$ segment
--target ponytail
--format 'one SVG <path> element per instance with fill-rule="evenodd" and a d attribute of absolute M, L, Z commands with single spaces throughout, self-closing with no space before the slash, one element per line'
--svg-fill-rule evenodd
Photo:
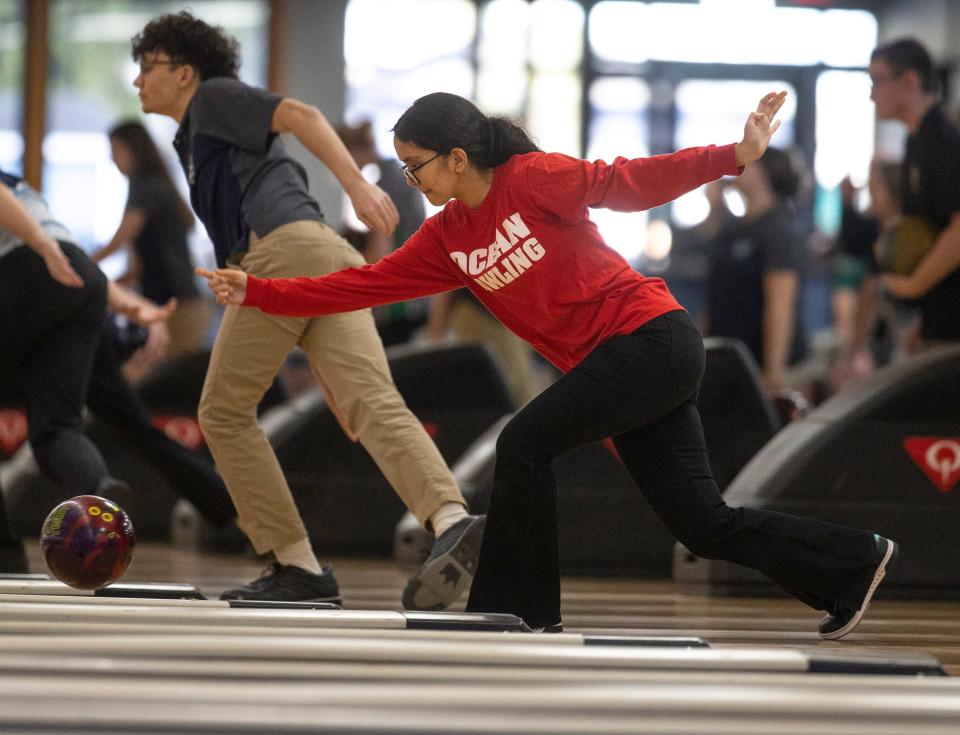
<path fill-rule="evenodd" d="M 501 165 L 514 155 L 540 150 L 523 129 L 505 117 L 487 117 L 471 102 L 461 97 L 446 93 L 433 93 L 417 99 L 400 117 L 392 130 L 397 138 L 422 148 L 444 154 L 448 153 L 454 148 L 460 148 L 466 151 L 471 162 L 480 169 L 487 169 Z"/>

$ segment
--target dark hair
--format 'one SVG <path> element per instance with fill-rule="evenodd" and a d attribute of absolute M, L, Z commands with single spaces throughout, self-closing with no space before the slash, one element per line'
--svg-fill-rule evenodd
<path fill-rule="evenodd" d="M 487 117 L 470 101 L 453 94 L 438 92 L 421 97 L 401 115 L 392 130 L 398 139 L 425 149 L 445 154 L 458 147 L 466 151 L 471 162 L 478 167 L 483 169 L 495 167 L 507 161 L 511 156 L 540 150 L 523 129 L 505 117 Z"/>
<path fill-rule="evenodd" d="M 187 10 L 174 14 L 161 15 L 150 21 L 131 41 L 133 60 L 139 62 L 147 52 L 165 52 L 174 60 L 194 67 L 202 81 L 216 77 L 227 77 L 236 78 L 240 62 L 238 41 L 226 35 L 221 27 L 212 26 L 193 16 Z"/>
<path fill-rule="evenodd" d="M 792 200 L 798 192 L 800 184 L 800 175 L 790 153 L 777 148 L 769 147 L 758 162 L 763 170 L 771 189 L 778 199 Z"/>
<path fill-rule="evenodd" d="M 337 125 L 335 129 L 338 135 L 344 144 L 348 149 L 369 148 L 375 148 L 375 143 L 372 131 L 372 123 L 368 120 L 364 120 L 355 127 L 344 123 Z"/>
<path fill-rule="evenodd" d="M 871 61 L 882 60 L 888 64 L 897 78 L 907 71 L 915 71 L 925 92 L 932 93 L 936 92 L 936 78 L 932 59 L 924 46 L 913 38 L 905 38 L 876 47 L 871 55 Z"/>
<path fill-rule="evenodd" d="M 177 193 L 178 209 L 182 218 L 190 229 L 194 223 L 192 211 L 179 194 L 154 142 L 145 128 L 139 121 L 124 121 L 113 127 L 108 134 L 111 141 L 117 141 L 126 146 L 130 152 L 133 160 L 133 166 L 132 175 L 156 177 L 165 181 L 173 191 Z"/>

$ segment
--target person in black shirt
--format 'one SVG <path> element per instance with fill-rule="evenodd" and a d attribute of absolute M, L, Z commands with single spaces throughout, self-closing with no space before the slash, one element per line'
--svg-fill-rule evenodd
<path fill-rule="evenodd" d="M 707 330 L 710 335 L 739 339 L 748 347 L 761 369 L 765 388 L 773 395 L 787 386 L 787 367 L 800 361 L 805 356 L 806 346 L 799 305 L 802 277 L 803 245 L 789 201 L 797 191 L 799 180 L 788 154 L 782 150 L 769 148 L 756 166 L 748 167 L 734 184 L 742 192 L 746 205 L 746 215 L 734 220 L 720 231 L 713 246 L 707 289 Z"/>
<path fill-rule="evenodd" d="M 909 275 L 887 274 L 882 277 L 884 285 L 894 297 L 918 300 L 921 314 L 921 339 L 925 344 L 960 341 L 960 188 L 960 132 L 938 103 L 933 64 L 928 52 L 920 43 L 912 39 L 901 39 L 876 48 L 871 57 L 869 72 L 872 82 L 871 99 L 875 102 L 877 118 L 898 120 L 907 125 L 909 133 L 903 165 L 902 209 L 904 218 L 919 218 L 935 232 L 926 254 Z"/>
<path fill-rule="evenodd" d="M 134 120 L 116 125 L 109 134 L 113 158 L 118 168 L 129 180 L 129 192 L 122 221 L 109 244 L 93 254 L 96 263 L 125 246 L 131 246 L 127 275 L 121 280 L 136 283 L 144 296 L 157 304 L 166 303 L 171 297 L 178 300 L 178 308 L 165 325 L 170 335 L 164 356 L 171 358 L 201 349 L 213 310 L 210 300 L 202 296 L 195 281 L 187 236 L 194 222 L 192 213 L 177 191 L 157 148 L 144 126 Z"/>

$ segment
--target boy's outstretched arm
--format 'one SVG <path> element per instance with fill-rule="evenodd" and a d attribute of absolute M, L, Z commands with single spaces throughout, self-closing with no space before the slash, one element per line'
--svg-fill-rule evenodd
<path fill-rule="evenodd" d="M 782 91 L 778 93 L 769 93 L 760 100 L 756 111 L 751 113 L 745 125 L 743 139 L 735 145 L 735 153 L 737 166 L 743 166 L 760 158 L 767 149 L 771 136 L 779 127 L 782 121 L 774 119 L 784 102 L 788 92 Z"/>
<path fill-rule="evenodd" d="M 393 202 L 383 190 L 365 180 L 356 164 L 337 134 L 319 109 L 292 98 L 284 98 L 277 106 L 273 115 L 271 129 L 276 133 L 290 132 L 316 157 L 327 166 L 347 193 L 360 220 L 374 231 L 386 234 L 391 234 L 399 222 L 399 215 Z"/>

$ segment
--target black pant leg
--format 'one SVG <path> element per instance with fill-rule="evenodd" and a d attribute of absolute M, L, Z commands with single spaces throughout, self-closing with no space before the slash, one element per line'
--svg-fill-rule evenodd
<path fill-rule="evenodd" d="M 872 533 L 808 518 L 752 508 L 730 508 L 723 499 L 710 472 L 699 415 L 694 401 L 688 401 L 666 416 L 649 425 L 613 439 L 623 461 L 647 499 L 671 533 L 693 553 L 702 558 L 727 560 L 761 571 L 785 589 L 816 609 L 825 609 L 833 602 L 857 608 L 872 578 L 874 547 Z"/>
<path fill-rule="evenodd" d="M 38 464 L 44 473 L 73 494 L 93 492 L 108 473 L 99 450 L 82 434 L 82 419 L 86 390 L 103 323 L 106 306 L 106 280 L 101 271 L 76 246 L 63 242 L 62 247 L 71 264 L 84 281 L 83 288 L 72 288 L 60 285 L 51 278 L 42 259 L 27 247 L 19 248 L 0 260 L 0 326 L 5 352 L 3 371 L 17 373 L 25 398 L 29 427 L 29 438 Z"/>
<path fill-rule="evenodd" d="M 494 482 L 482 548 L 467 608 L 472 611 L 513 613 L 535 628 L 560 621 L 560 593 L 556 485 L 551 463 L 554 458 L 577 447 L 621 433 L 666 414 L 696 390 L 702 368 L 694 365 L 677 381 L 671 355 L 672 340 L 669 321 L 677 316 L 669 315 L 653 321 L 631 335 L 615 337 L 596 348 L 588 357 L 528 404 L 505 426 L 498 440 Z"/>
<path fill-rule="evenodd" d="M 174 491 L 190 501 L 207 520 L 214 524 L 221 524 L 235 518 L 236 512 L 223 482 L 212 463 L 196 456 L 153 425 L 147 407 L 123 376 L 119 359 L 110 341 L 104 335 L 99 346 L 89 387 L 87 401 L 91 410 L 114 431 L 121 440 L 139 453 L 158 470 Z"/>

